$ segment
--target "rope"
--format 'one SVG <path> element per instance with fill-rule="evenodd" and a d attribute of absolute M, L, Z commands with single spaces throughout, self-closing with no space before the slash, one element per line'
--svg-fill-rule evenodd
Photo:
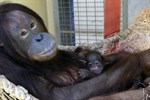
<path fill-rule="evenodd" d="M 38 99 L 27 93 L 29 92 L 24 88 L 21 86 L 17 85 L 17 86 L 9 81 L 8 81 L 4 75 L 0 75 L 0 98 L 3 100 L 18 100 L 16 99 L 23 100 L 38 100 Z"/>

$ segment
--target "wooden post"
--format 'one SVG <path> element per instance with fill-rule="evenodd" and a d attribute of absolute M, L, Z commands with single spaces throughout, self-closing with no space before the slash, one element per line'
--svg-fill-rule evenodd
<path fill-rule="evenodd" d="M 104 0 L 104 38 L 106 38 L 111 35 L 115 33 L 115 32 L 119 32 L 120 30 L 120 12 L 121 4 L 121 0 Z"/>

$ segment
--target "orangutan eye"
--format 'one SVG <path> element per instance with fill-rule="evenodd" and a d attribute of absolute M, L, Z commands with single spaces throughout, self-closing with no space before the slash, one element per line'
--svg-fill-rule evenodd
<path fill-rule="evenodd" d="M 21 32 L 21 36 L 23 36 L 27 35 L 27 30 L 26 29 L 22 29 Z"/>
<path fill-rule="evenodd" d="M 26 29 L 22 29 L 20 32 L 21 38 L 26 38 L 28 34 L 28 31 Z"/>
<path fill-rule="evenodd" d="M 95 61 L 95 64 L 98 65 L 99 65 L 99 61 Z"/>
<path fill-rule="evenodd" d="M 90 66 L 93 64 L 90 62 L 87 64 Z"/>
<path fill-rule="evenodd" d="M 31 29 L 35 29 L 36 27 L 36 23 L 35 22 L 31 22 L 30 27 Z"/>

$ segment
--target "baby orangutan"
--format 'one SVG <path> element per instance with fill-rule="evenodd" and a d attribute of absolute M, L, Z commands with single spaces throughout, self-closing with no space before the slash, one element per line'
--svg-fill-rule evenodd
<path fill-rule="evenodd" d="M 82 50 L 82 48 L 78 47 L 75 51 L 75 56 L 72 51 L 72 54 L 71 52 L 73 60 L 76 62 L 80 65 L 80 68 L 75 67 L 73 66 L 69 68 L 66 68 L 66 71 L 56 72 L 52 73 L 48 75 L 47 75 L 50 81 L 54 83 L 58 86 L 61 87 L 71 85 L 73 85 L 80 82 L 85 80 L 88 79 L 92 78 L 102 73 L 104 69 L 104 60 L 102 55 L 101 57 L 101 54 L 95 51 L 91 50 Z M 76 73 L 77 72 L 79 73 Z"/>
<path fill-rule="evenodd" d="M 83 63 L 83 68 L 78 71 L 80 72 L 78 72 L 81 79 L 89 79 L 96 76 L 100 74 L 104 71 L 105 67 L 104 68 L 105 63 L 104 65 L 104 59 L 103 57 L 99 52 L 91 50 L 81 50 L 83 49 L 79 47 L 74 51 L 78 54 L 78 58 L 80 59 L 77 59 Z"/>

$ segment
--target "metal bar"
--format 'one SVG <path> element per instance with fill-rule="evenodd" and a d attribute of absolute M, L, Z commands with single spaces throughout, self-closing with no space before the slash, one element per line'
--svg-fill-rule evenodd
<path fill-rule="evenodd" d="M 77 8 L 78 12 L 78 23 L 79 23 L 79 2 L 78 1 L 80 0 L 77 0 L 78 10 Z M 80 44 L 80 39 L 81 41 L 80 36 L 80 24 L 78 24 L 78 27 L 79 31 L 78 30 L 79 34 L 79 42 Z M 74 1 L 74 3 L 75 3 L 75 2 Z"/>
<path fill-rule="evenodd" d="M 96 18 L 97 12 L 96 13 L 96 8 L 95 8 L 94 9 L 95 15 L 94 13 L 95 17 L 94 16 L 95 24 L 95 38 L 97 42 L 97 38 L 96 29 L 96 20 L 97 22 Z M 94 8 L 95 6 L 96 5 L 96 1 L 94 0 Z"/>
<path fill-rule="evenodd" d="M 102 33 L 103 31 L 104 30 L 100 31 L 84 31 L 78 30 L 80 31 L 59 31 L 62 33 L 72 33 L 70 32 L 75 33 Z"/>
<path fill-rule="evenodd" d="M 76 3 L 85 3 L 85 2 L 73 2 Z M 86 1 L 86 3 L 92 3 L 94 2 L 88 2 Z M 98 3 L 105 3 L 103 2 L 95 2 Z"/>
<path fill-rule="evenodd" d="M 87 26 L 86 24 L 87 31 L 88 29 L 88 19 L 87 12 L 88 14 L 87 7 L 88 9 L 87 4 L 87 0 L 86 1 L 86 20 L 87 18 L 86 22 Z M 87 36 L 87 43 L 89 41 L 88 34 L 89 31 L 86 32 Z"/>
<path fill-rule="evenodd" d="M 122 4 L 122 8 L 121 6 L 122 10 L 122 17 L 121 15 L 123 22 L 122 26 L 123 30 L 127 28 L 128 26 L 128 0 L 121 0 Z"/>

